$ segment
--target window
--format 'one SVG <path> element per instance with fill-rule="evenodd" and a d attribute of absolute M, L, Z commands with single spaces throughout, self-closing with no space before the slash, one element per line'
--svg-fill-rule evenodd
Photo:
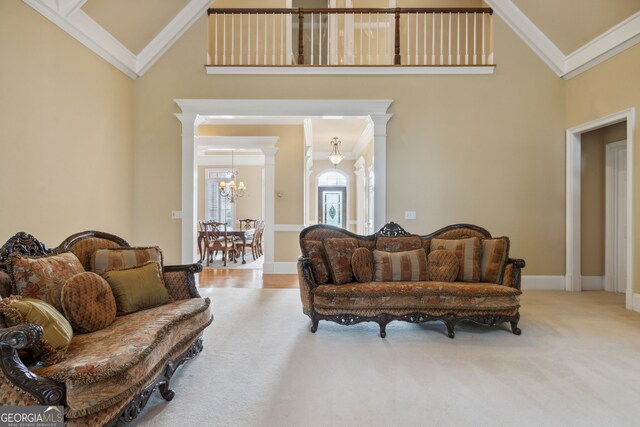
<path fill-rule="evenodd" d="M 223 169 L 205 169 L 205 219 L 225 223 L 229 226 L 233 226 L 235 217 L 235 205 L 229 201 L 226 197 L 221 196 L 218 189 L 219 183 L 230 179 L 231 175 L 229 170 Z"/>

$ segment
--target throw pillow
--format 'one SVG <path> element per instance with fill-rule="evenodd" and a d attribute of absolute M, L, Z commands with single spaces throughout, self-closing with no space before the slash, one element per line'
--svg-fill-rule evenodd
<path fill-rule="evenodd" d="M 99 249 L 92 253 L 90 260 L 90 265 L 91 271 L 97 274 L 101 274 L 108 270 L 123 269 L 133 267 L 137 267 L 151 261 L 159 263 L 162 267 L 163 263 L 162 254 L 159 247 L 141 247 L 139 248 L 109 248 Z"/>
<path fill-rule="evenodd" d="M 43 334 L 40 343 L 29 349 L 35 360 L 40 361 L 47 365 L 55 364 L 62 360 L 73 337 L 72 327 L 62 314 L 49 304 L 39 299 L 25 298 L 21 296 L 11 296 L 11 297 L 0 300 L 0 314 L 4 315 L 7 326 L 13 326 L 32 323 L 43 327 Z"/>
<path fill-rule="evenodd" d="M 428 281 L 428 276 L 427 259 L 425 250 L 421 248 L 415 250 L 400 252 L 390 252 L 375 250 L 373 252 L 374 273 L 373 278 L 374 281 Z"/>
<path fill-rule="evenodd" d="M 325 255 L 324 248 L 322 241 L 307 240 L 303 240 L 303 250 L 307 253 L 304 255 L 312 259 L 311 267 L 317 284 L 322 284 L 330 282 L 330 276 L 329 269 Z"/>
<path fill-rule="evenodd" d="M 421 236 L 416 235 L 410 235 L 406 236 L 399 236 L 395 237 L 381 236 L 377 236 L 375 245 L 375 249 L 388 252 L 401 252 L 423 248 Z"/>
<path fill-rule="evenodd" d="M 338 284 L 353 282 L 354 278 L 351 263 L 351 259 L 354 252 L 358 247 L 358 241 L 353 238 L 328 238 L 323 241 L 326 257 L 328 261 L 333 283 Z"/>
<path fill-rule="evenodd" d="M 482 240 L 482 254 L 480 262 L 480 282 L 502 283 L 505 265 L 507 261 L 510 243 L 508 237 L 499 237 L 501 238 L 485 239 Z"/>
<path fill-rule="evenodd" d="M 431 239 L 431 251 L 442 249 L 454 252 L 458 258 L 459 270 L 456 280 L 460 282 L 479 282 L 480 274 L 479 262 L 481 253 L 481 246 L 480 239 L 476 237 L 452 240 L 444 239 Z"/>
<path fill-rule="evenodd" d="M 455 253 L 445 250 L 435 250 L 430 252 L 427 258 L 428 263 L 429 277 L 431 281 L 448 282 L 453 282 L 457 277 L 459 268 L 458 259 Z"/>
<path fill-rule="evenodd" d="M 367 282 L 371 282 L 373 278 L 373 257 L 372 253 L 369 249 L 362 247 L 358 247 L 353 253 L 351 260 L 351 264 L 354 276 L 357 281 L 365 283 Z"/>
<path fill-rule="evenodd" d="M 110 286 L 101 276 L 91 272 L 83 272 L 75 275 L 67 280 L 62 288 L 61 299 L 63 312 L 75 331 L 86 333 L 96 331 L 105 328 L 111 324 L 116 316 L 116 302 Z"/>
<path fill-rule="evenodd" d="M 60 296 L 61 289 L 67 279 L 76 274 L 84 271 L 82 264 L 74 254 L 70 252 L 39 257 L 30 257 L 15 255 L 9 258 L 9 270 L 13 277 L 16 293 L 24 297 L 40 299 L 52 305 L 60 312 L 62 311 Z"/>
<path fill-rule="evenodd" d="M 105 272 L 102 276 L 109 284 L 111 288 L 116 302 L 117 314 L 120 315 L 134 312 L 140 310 L 154 307 L 168 303 L 170 298 L 163 281 L 160 266 L 157 262 L 150 262 L 139 267 L 135 267 L 119 270 L 112 270 Z"/>

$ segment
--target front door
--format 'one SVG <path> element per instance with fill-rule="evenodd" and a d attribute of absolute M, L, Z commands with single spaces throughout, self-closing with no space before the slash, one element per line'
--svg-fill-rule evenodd
<path fill-rule="evenodd" d="M 346 187 L 342 186 L 318 186 L 318 217 L 319 223 L 331 225 L 342 228 L 346 228 Z"/>

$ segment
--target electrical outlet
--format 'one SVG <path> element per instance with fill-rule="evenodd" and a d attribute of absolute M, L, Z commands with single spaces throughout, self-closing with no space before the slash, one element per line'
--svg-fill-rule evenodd
<path fill-rule="evenodd" d="M 416 211 L 405 211 L 405 219 L 410 220 L 415 220 L 417 217 Z"/>
<path fill-rule="evenodd" d="M 172 211 L 171 214 L 171 219 L 182 219 L 182 211 Z"/>

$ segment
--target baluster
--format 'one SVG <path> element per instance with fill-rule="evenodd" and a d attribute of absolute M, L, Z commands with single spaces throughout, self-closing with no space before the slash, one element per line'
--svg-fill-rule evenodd
<path fill-rule="evenodd" d="M 223 65 L 226 65 L 226 56 L 227 58 L 226 51 L 226 14 L 223 13 L 223 54 L 222 59 Z"/>
<path fill-rule="evenodd" d="M 419 45 L 418 41 L 419 31 L 418 20 L 419 22 L 419 16 L 417 12 L 415 15 L 415 64 L 418 65 L 419 59 Z"/>
<path fill-rule="evenodd" d="M 456 61 L 459 66 L 460 64 L 460 58 L 461 60 L 460 51 L 460 13 L 457 13 L 457 59 Z"/>
<path fill-rule="evenodd" d="M 406 26 L 407 30 L 407 53 L 406 55 L 407 61 L 406 65 L 410 65 L 411 52 L 410 49 L 410 13 L 407 13 L 407 22 Z"/>
<path fill-rule="evenodd" d="M 314 14 L 312 11 L 311 16 L 311 45 L 310 64 L 314 66 L 314 18 Z"/>
<path fill-rule="evenodd" d="M 444 34 L 443 19 L 443 14 L 441 11 L 440 16 L 440 65 L 443 65 L 444 60 L 443 49 L 443 38 Z"/>
<path fill-rule="evenodd" d="M 423 16 L 423 46 L 423 64 L 427 66 L 427 13 L 424 13 Z"/>
<path fill-rule="evenodd" d="M 215 24 L 214 26 L 215 30 L 215 34 L 214 36 L 215 40 L 214 57 L 214 65 L 218 65 L 218 15 L 214 13 Z"/>
<path fill-rule="evenodd" d="M 452 61 L 452 53 L 451 46 L 452 42 L 451 37 L 451 12 L 449 12 L 448 34 L 448 64 L 451 65 Z"/>
<path fill-rule="evenodd" d="M 248 30 L 248 35 L 247 40 L 248 44 L 247 61 L 247 65 L 250 65 L 251 59 L 251 14 L 247 14 L 248 18 L 248 24 L 247 22 Z M 256 56 L 257 58 L 258 47 L 259 22 L 257 15 L 256 18 L 256 47 L 255 45 L 256 52 Z M 256 65 L 257 63 L 257 59 L 256 60 Z"/>
<path fill-rule="evenodd" d="M 435 47 L 435 13 L 432 13 L 432 51 L 431 64 L 434 65 L 436 64 Z"/>
<path fill-rule="evenodd" d="M 241 14 L 239 15 L 240 25 L 240 32 L 239 30 L 240 38 L 239 61 L 239 65 L 243 65 L 243 15 Z"/>
<path fill-rule="evenodd" d="M 319 16 L 319 51 L 318 55 L 319 59 L 318 61 L 319 65 L 322 65 L 322 44 L 323 40 L 322 31 L 322 13 L 320 13 Z"/>
<path fill-rule="evenodd" d="M 232 13 L 231 16 L 231 65 L 234 65 L 235 49 L 235 28 L 234 30 L 235 24 L 235 17 Z"/>
<path fill-rule="evenodd" d="M 369 35 L 368 40 L 368 59 L 367 63 L 371 66 L 372 60 L 371 46 L 372 32 L 371 30 L 372 26 L 371 14 L 369 11 L 368 18 L 368 27 L 369 31 L 368 32 Z"/>
<path fill-rule="evenodd" d="M 259 39 L 259 14 L 256 14 L 256 29 L 255 34 L 256 32 L 255 55 L 255 65 L 259 65 L 259 46 L 260 48 Z M 250 28 L 251 26 L 251 13 L 247 16 L 249 17 L 248 21 L 249 25 Z M 250 38 L 249 40 L 249 52 L 250 50 Z"/>
<path fill-rule="evenodd" d="M 473 65 L 477 65 L 477 39 L 476 18 L 476 14 L 474 11 L 473 18 Z"/>
<path fill-rule="evenodd" d="M 272 50 L 271 65 L 275 65 L 276 63 L 276 24 L 275 13 L 272 13 Z M 266 54 L 266 48 L 265 50 L 265 56 Z"/>
<path fill-rule="evenodd" d="M 380 20 L 379 22 L 380 15 L 378 12 L 376 15 L 376 64 L 380 65 L 380 31 L 379 33 L 380 25 Z"/>
<path fill-rule="evenodd" d="M 465 32 L 465 65 L 468 65 L 469 59 L 469 55 L 468 43 L 469 39 L 468 28 L 468 12 L 466 12 L 465 15 L 465 27 L 466 25 Z"/>
<path fill-rule="evenodd" d="M 396 8 L 395 16 L 394 37 L 394 65 L 401 65 L 400 44 L 400 13 L 398 8 Z"/>
<path fill-rule="evenodd" d="M 284 30 L 286 22 L 285 14 L 281 12 L 280 17 L 280 49 L 280 65 L 284 65 L 284 53 L 285 49 L 284 42 Z"/>
<path fill-rule="evenodd" d="M 298 39 L 299 43 L 298 54 L 298 64 L 303 66 L 304 62 L 304 42 L 303 38 L 304 22 L 304 15 L 302 9 L 298 9 L 298 16 L 299 24 Z"/>
<path fill-rule="evenodd" d="M 481 14 L 482 20 L 482 64 L 484 65 L 486 64 L 485 47 L 485 13 Z"/>
<path fill-rule="evenodd" d="M 360 61 L 360 65 L 362 65 L 364 56 L 363 49 L 363 15 L 364 14 L 360 13 L 360 47 L 359 51 Z"/>

